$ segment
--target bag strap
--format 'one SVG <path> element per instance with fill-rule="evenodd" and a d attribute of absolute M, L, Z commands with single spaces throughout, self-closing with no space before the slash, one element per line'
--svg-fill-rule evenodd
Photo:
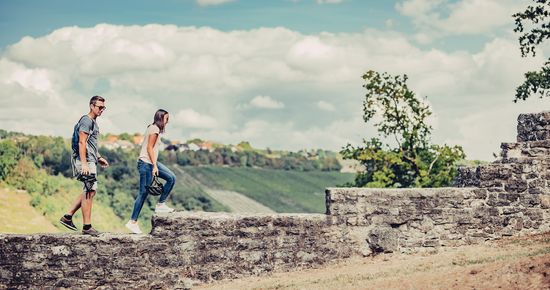
<path fill-rule="evenodd" d="M 95 129 L 96 121 L 90 118 L 92 121 L 92 134 Z M 76 131 L 76 125 L 77 125 L 81 122 L 83 118 L 87 116 L 88 115 L 83 115 L 75 125 L 74 131 L 75 129 Z M 78 149 L 76 149 L 76 152 L 73 148 L 73 158 L 77 158 L 78 153 Z M 79 134 L 76 135 L 79 137 Z"/>
<path fill-rule="evenodd" d="M 156 185 L 162 185 L 162 183 L 158 180 L 158 176 L 156 175 L 154 175 L 152 179 L 151 185 L 155 184 Z"/>

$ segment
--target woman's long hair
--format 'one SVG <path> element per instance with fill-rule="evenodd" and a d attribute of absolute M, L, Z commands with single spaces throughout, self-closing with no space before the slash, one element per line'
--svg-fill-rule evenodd
<path fill-rule="evenodd" d="M 157 110 L 154 116 L 154 119 L 153 124 L 154 124 L 160 129 L 160 133 L 164 133 L 166 124 L 164 122 L 164 116 L 169 113 L 166 110 L 160 109 L 158 110 Z"/>

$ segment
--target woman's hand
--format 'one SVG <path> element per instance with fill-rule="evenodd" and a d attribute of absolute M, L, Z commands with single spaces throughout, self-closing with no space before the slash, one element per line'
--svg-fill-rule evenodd
<path fill-rule="evenodd" d="M 158 176 L 158 168 L 156 164 L 153 166 L 153 168 L 152 172 L 153 176 Z"/>

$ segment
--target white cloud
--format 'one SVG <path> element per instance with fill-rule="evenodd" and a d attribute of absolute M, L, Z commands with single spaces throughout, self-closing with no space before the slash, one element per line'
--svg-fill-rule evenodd
<path fill-rule="evenodd" d="M 317 4 L 339 4 L 343 2 L 343 0 L 317 0 Z"/>
<path fill-rule="evenodd" d="M 423 16 L 425 17 L 429 17 L 428 13 L 434 13 L 433 10 L 441 4 L 443 3 L 443 0 L 407 0 L 400 2 L 396 3 L 395 8 L 402 14 L 408 16 L 415 17 L 419 18 Z"/>
<path fill-rule="evenodd" d="M 420 44 L 426 45 L 432 43 L 434 39 L 435 38 L 431 35 L 426 33 L 419 32 L 421 33 L 416 33 L 413 37 L 416 42 Z"/>
<path fill-rule="evenodd" d="M 496 37 L 475 53 L 420 48 L 409 40 L 409 36 L 397 32 L 368 29 L 359 33 L 322 33 L 307 35 L 284 28 L 264 28 L 226 32 L 206 27 L 180 27 L 168 25 L 122 26 L 102 24 L 91 28 L 65 27 L 39 38 L 28 37 L 0 51 L 0 128 L 36 134 L 53 134 L 68 137 L 79 116 L 87 112 L 87 102 L 93 94 L 106 96 L 108 109 L 99 120 L 101 133 L 142 132 L 158 108 L 168 109 L 172 115 L 167 136 L 180 139 L 193 136 L 225 142 L 234 142 L 249 138 L 256 145 L 283 149 L 314 147 L 337 149 L 349 142 L 357 144 L 364 138 L 374 137 L 374 131 L 365 129 L 361 119 L 364 92 L 361 76 L 368 69 L 410 76 L 409 86 L 420 97 L 427 95 L 435 114 L 434 141 L 454 140 L 466 148 L 469 156 L 490 160 L 494 143 L 487 143 L 487 136 L 514 136 L 515 125 L 499 127 L 497 132 L 490 124 L 507 124 L 516 118 L 514 109 L 500 110 L 503 105 L 511 104 L 516 86 L 521 82 L 524 72 L 539 68 L 546 57 L 544 51 L 533 58 L 521 59 L 515 36 Z M 528 100 L 525 106 L 517 106 L 528 111 L 539 111 L 542 105 Z M 427 9 L 429 8 L 403 7 L 408 11 Z M 471 132 L 462 129 L 480 123 Z M 238 110 L 242 104 L 247 104 L 247 110 Z M 331 113 L 319 113 L 319 108 Z"/>
<path fill-rule="evenodd" d="M 407 0 L 396 3 L 395 8 L 403 15 L 411 17 L 413 21 L 421 30 L 425 34 L 433 34 L 433 36 L 468 34 L 485 34 L 493 32 L 500 27 L 509 26 L 513 23 L 512 14 L 525 7 L 526 1 L 522 0 L 462 0 L 455 2 L 440 0 Z"/>
<path fill-rule="evenodd" d="M 321 109 L 327 111 L 334 111 L 335 109 L 334 105 L 328 102 L 320 100 L 317 104 L 317 106 Z"/>
<path fill-rule="evenodd" d="M 206 138 L 212 140 L 224 140 L 225 142 L 234 144 L 244 140 L 250 141 L 253 146 L 261 148 L 296 150 L 307 148 L 318 148 L 329 149 L 338 151 L 348 143 L 357 143 L 357 140 L 361 140 L 363 134 L 367 132 L 365 123 L 358 114 L 349 119 L 337 120 L 323 127 L 315 126 L 305 130 L 299 128 L 296 123 L 289 121 L 268 122 L 263 120 L 253 119 L 246 122 L 237 130 L 209 130 L 191 134 L 190 133 L 189 138 Z M 284 140 L 284 147 L 281 145 L 280 140 Z"/>
<path fill-rule="evenodd" d="M 234 1 L 235 0 L 196 0 L 197 4 L 201 6 L 213 6 L 220 5 Z"/>
<path fill-rule="evenodd" d="M 184 109 L 177 112 L 173 118 L 173 122 L 177 125 L 186 128 L 214 128 L 218 126 L 217 120 L 213 117 L 205 114 L 201 114 L 192 109 Z"/>
<path fill-rule="evenodd" d="M 284 104 L 281 102 L 275 100 L 269 96 L 256 96 L 250 101 L 250 105 L 254 107 L 260 108 L 271 109 L 279 109 L 284 108 Z"/>
<path fill-rule="evenodd" d="M 516 136 L 517 116 L 522 113 L 533 112 L 539 112 L 543 108 L 547 107 L 548 100 L 540 99 L 534 99 L 529 102 L 517 103 L 507 102 L 505 105 L 493 103 L 494 106 L 489 110 L 480 110 L 473 112 L 458 120 L 452 122 L 456 129 L 457 135 L 452 135 L 440 142 L 451 144 L 462 144 L 468 155 L 468 159 L 493 160 L 493 154 L 499 157 L 500 151 L 500 144 L 503 142 L 516 142 Z M 478 140 L 475 142 L 470 142 L 466 140 Z"/>

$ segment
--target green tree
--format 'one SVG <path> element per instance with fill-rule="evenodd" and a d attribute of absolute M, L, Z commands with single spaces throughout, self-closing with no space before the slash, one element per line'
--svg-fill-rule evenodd
<path fill-rule="evenodd" d="M 252 151 L 253 149 L 251 145 L 248 141 L 242 141 L 236 145 L 244 151 Z"/>
<path fill-rule="evenodd" d="M 514 14 L 516 27 L 514 28 L 514 32 L 521 33 L 519 40 L 522 56 L 523 58 L 529 55 L 536 56 L 535 48 L 550 37 L 550 0 L 533 0 L 534 5 L 530 5 L 522 12 Z M 535 95 L 539 94 L 541 98 L 545 96 L 550 96 L 550 57 L 543 66 L 540 71 L 532 71 L 525 73 L 525 81 L 516 89 L 516 93 L 514 101 L 525 100 L 531 95 Z"/>
<path fill-rule="evenodd" d="M 12 140 L 8 140 L 0 142 L 0 180 L 5 180 L 5 179 L 11 171 L 17 164 L 19 157 L 19 151 L 17 147 Z"/>
<path fill-rule="evenodd" d="M 373 122 L 378 132 L 378 136 L 364 141 L 363 146 L 355 147 L 349 144 L 340 151 L 344 158 L 358 160 L 366 169 L 358 173 L 353 186 L 366 187 L 425 187 L 450 186 L 456 173 L 455 163 L 465 157 L 462 148 L 458 146 L 450 147 L 446 145 L 441 146 L 430 143 L 430 138 L 432 127 L 427 123 L 427 119 L 432 113 L 430 107 L 422 100 L 417 98 L 407 85 L 408 76 L 392 76 L 386 73 L 381 73 L 370 70 L 362 76 L 366 83 L 362 86 L 367 90 L 363 104 L 364 118 L 365 123 Z"/>
<path fill-rule="evenodd" d="M 128 142 L 133 142 L 133 136 L 128 133 L 123 133 L 119 135 L 118 134 L 118 138 L 121 140 L 130 141 Z"/>

